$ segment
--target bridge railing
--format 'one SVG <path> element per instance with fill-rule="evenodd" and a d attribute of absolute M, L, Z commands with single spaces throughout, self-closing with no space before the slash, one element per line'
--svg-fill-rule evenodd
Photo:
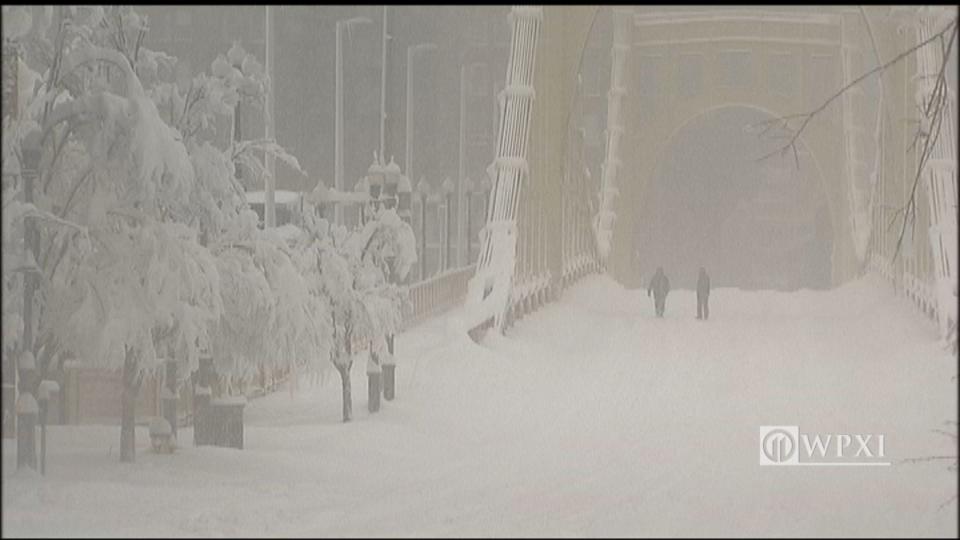
<path fill-rule="evenodd" d="M 472 264 L 465 267 L 448 270 L 425 280 L 410 285 L 408 291 L 411 309 L 404 318 L 404 328 L 409 328 L 460 304 L 465 299 L 469 280 L 475 273 L 476 265 Z"/>

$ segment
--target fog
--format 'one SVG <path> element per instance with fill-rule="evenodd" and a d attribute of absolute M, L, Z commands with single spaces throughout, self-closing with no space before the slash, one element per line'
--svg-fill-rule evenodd
<path fill-rule="evenodd" d="M 2 28 L 2 463 L 2 535 L 16 537 L 569 537 L 957 537 L 958 228 L 957 223 L 957 9 L 952 6 L 800 6 L 4 5 Z"/>
<path fill-rule="evenodd" d="M 388 6 L 388 31 L 385 136 L 384 155 L 407 171 L 405 133 L 408 47 L 431 42 L 438 47 L 415 53 L 413 69 L 413 140 L 411 146 L 414 184 L 422 177 L 437 188 L 446 177 L 457 178 L 459 163 L 460 97 L 461 65 L 467 65 L 465 97 L 467 146 L 464 150 L 466 175 L 480 179 L 493 154 L 496 124 L 495 95 L 502 89 L 510 42 L 509 6 Z M 275 100 L 277 141 L 295 155 L 309 175 L 305 178 L 287 167 L 277 166 L 277 189 L 311 190 L 319 179 L 331 187 L 334 175 L 336 23 L 360 17 L 367 21 L 344 26 L 342 41 L 344 144 L 344 181 L 348 190 L 365 174 L 379 148 L 380 131 L 382 6 L 292 6 L 273 7 L 278 34 L 274 43 L 276 94 Z M 264 59 L 264 6 L 235 6 L 228 10 L 218 6 L 142 6 L 157 31 L 147 34 L 146 46 L 168 51 L 182 61 L 187 72 L 203 71 L 236 40 L 260 59 Z M 246 110 L 244 120 L 251 131 L 263 132 L 262 111 Z"/>
<path fill-rule="evenodd" d="M 503 88 L 510 43 L 509 6 L 279 6 L 273 10 L 278 35 L 274 42 L 276 138 L 304 166 L 307 176 L 281 165 L 277 167 L 277 188 L 308 192 L 320 182 L 333 187 L 335 175 L 335 88 L 338 21 L 345 21 L 342 39 L 343 119 L 343 188 L 350 191 L 382 150 L 384 161 L 394 160 L 416 185 L 422 178 L 436 191 L 445 178 L 481 180 L 495 155 L 498 120 L 497 96 Z M 744 126 L 774 117 L 758 109 L 735 107 L 705 113 L 670 135 L 669 149 L 657 157 L 654 176 L 641 187 L 642 196 L 625 206 L 631 215 L 621 216 L 622 227 L 634 227 L 634 270 L 644 279 L 661 264 L 683 288 L 690 286 L 700 265 L 715 271 L 717 284 L 748 288 L 823 288 L 835 284 L 831 277 L 834 222 L 825 200 L 823 172 L 800 140 L 802 156 L 757 160 L 775 147 L 776 141 L 746 134 Z M 142 7 L 154 23 L 144 45 L 168 51 L 180 59 L 178 69 L 185 74 L 203 71 L 236 40 L 257 57 L 264 58 L 265 9 L 261 6 L 238 6 L 227 11 L 214 6 Z M 607 124 L 607 94 L 610 78 L 613 7 L 598 8 L 580 54 L 577 127 L 583 136 L 584 165 L 595 179 L 602 174 Z M 761 215 L 793 200 L 794 217 L 770 230 Z M 699 11 L 702 6 L 639 6 L 633 12 L 641 16 Z M 263 111 L 247 106 L 241 112 L 245 131 L 263 132 Z M 847 30 L 857 34 L 866 66 L 875 62 L 862 19 Z M 879 104 L 879 77 L 860 85 L 869 108 Z M 763 6 L 764 13 L 817 12 L 813 6 Z M 861 151 L 863 160 L 872 163 L 877 148 L 869 146 Z M 724 6 L 710 9 L 739 13 L 750 7 Z M 947 75 L 955 88 L 956 62 L 950 62 Z M 865 114 L 865 130 L 872 131 L 877 118 Z M 384 63 L 382 44 L 384 16 L 388 38 Z M 382 89 L 384 102 L 382 149 L 380 113 Z M 659 107 L 642 102 L 641 111 Z M 879 20 L 883 10 L 873 10 L 871 16 Z"/>
<path fill-rule="evenodd" d="M 695 288 L 698 269 L 702 266 L 708 269 L 716 286 L 792 290 L 800 287 L 825 288 L 830 285 L 831 224 L 821 176 L 808 151 L 801 147 L 796 161 L 792 155 L 777 155 L 761 160 L 768 153 L 777 149 L 778 140 L 763 141 L 744 128 L 772 118 L 769 114 L 746 107 L 728 107 L 707 113 L 692 120 L 672 137 L 666 153 L 635 217 L 639 241 L 636 247 L 642 275 L 650 276 L 661 265 L 676 287 Z"/>

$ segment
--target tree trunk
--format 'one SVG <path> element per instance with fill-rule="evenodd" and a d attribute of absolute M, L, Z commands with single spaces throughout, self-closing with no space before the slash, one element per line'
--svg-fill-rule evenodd
<path fill-rule="evenodd" d="M 177 377 L 177 363 L 173 360 L 167 360 L 165 367 L 166 371 L 165 375 L 164 384 L 167 391 L 166 395 L 161 399 L 162 414 L 165 419 L 170 423 L 172 436 L 176 439 L 178 426 L 177 397 L 178 390 Z"/>
<path fill-rule="evenodd" d="M 349 422 L 352 418 L 352 401 L 350 375 L 350 365 L 343 366 L 339 365 L 335 365 L 341 377 L 343 405 L 343 422 Z"/>
<path fill-rule="evenodd" d="M 381 373 L 379 372 L 374 373 L 368 372 L 368 408 L 369 412 L 374 413 L 380 411 L 380 400 L 382 389 Z"/>
<path fill-rule="evenodd" d="M 121 416 L 120 449 L 120 462 L 135 462 L 135 411 L 137 391 L 136 378 L 136 361 L 132 351 L 128 349 L 122 373 Z"/>

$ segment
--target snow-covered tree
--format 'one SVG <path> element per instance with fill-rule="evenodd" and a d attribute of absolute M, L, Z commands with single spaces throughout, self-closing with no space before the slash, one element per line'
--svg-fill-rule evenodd
<path fill-rule="evenodd" d="M 332 345 L 327 355 L 341 377 L 343 400 L 343 422 L 352 419 L 352 405 L 350 371 L 355 361 L 365 358 L 360 346 L 380 351 L 385 336 L 399 330 L 407 300 L 405 289 L 386 280 L 392 274 L 403 279 L 417 259 L 412 229 L 391 210 L 382 210 L 368 223 L 351 231 L 342 226 L 332 226 L 324 219 L 305 216 L 305 233 L 301 246 L 301 266 L 311 284 L 311 292 L 324 306 L 331 330 Z"/>
<path fill-rule="evenodd" d="M 88 363 L 122 370 L 124 380 L 121 429 L 121 461 L 134 460 L 133 405 L 143 374 L 159 366 L 159 358 L 174 358 L 193 369 L 202 353 L 210 351 L 227 368 L 244 375 L 265 361 L 293 365 L 294 360 L 318 354 L 323 329 L 303 281 L 282 240 L 257 228 L 233 173 L 237 149 L 218 150 L 202 136 L 202 127 L 224 102 L 224 92 L 217 93 L 217 77 L 199 76 L 195 83 L 202 90 L 188 91 L 183 99 L 179 88 L 166 81 L 174 58 L 142 48 L 148 22 L 128 7 L 58 7 L 63 24 L 54 29 L 52 41 L 42 32 L 21 33 L 36 69 L 28 79 L 40 82 L 20 93 L 26 104 L 14 132 L 28 134 L 11 141 L 11 154 L 16 154 L 21 141 L 32 138 L 40 149 L 40 172 L 33 195 L 36 210 L 52 217 L 51 222 L 76 223 L 77 227 L 47 227 L 40 230 L 37 267 L 44 273 L 38 293 L 38 338 L 29 347 L 49 362 L 60 350 Z M 257 345 L 243 348 L 232 330 L 243 328 Z M 4 299 L 5 329 L 20 327 Z M 272 140 L 247 145 L 286 155 Z M 265 310 L 254 331 L 250 323 L 251 305 Z M 4 269 L 4 288 L 16 289 L 16 276 Z M 258 284 L 252 295 L 243 287 Z"/>

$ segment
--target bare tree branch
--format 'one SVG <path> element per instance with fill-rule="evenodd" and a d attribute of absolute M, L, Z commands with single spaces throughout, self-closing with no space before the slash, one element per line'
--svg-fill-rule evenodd
<path fill-rule="evenodd" d="M 780 117 L 780 121 L 797 118 L 803 118 L 802 123 L 793 133 L 789 141 L 782 147 L 760 157 L 757 161 L 762 161 L 795 146 L 801 135 L 807 126 L 814 117 L 823 111 L 832 103 L 852 88 L 873 75 L 881 72 L 901 61 L 916 51 L 939 39 L 943 39 L 944 35 L 951 34 L 951 45 L 957 30 L 957 19 L 954 19 L 941 30 L 925 40 L 905 50 L 890 60 L 869 70 L 841 88 L 817 107 L 809 112 Z"/>
<path fill-rule="evenodd" d="M 909 199 L 905 206 L 904 219 L 893 256 L 894 261 L 899 255 L 908 220 L 911 224 L 915 222 L 915 215 L 909 220 L 910 214 L 915 214 L 917 189 L 923 172 L 940 136 L 944 110 L 948 102 L 947 80 L 945 76 L 950 54 L 941 57 L 941 63 L 932 92 L 925 108 L 925 117 L 929 119 L 929 132 L 924 137 L 924 146 L 918 164 Z M 955 37 L 957 36 L 957 21 L 955 18 L 952 24 L 954 30 L 950 35 L 950 39 L 946 47 L 947 52 L 952 50 Z M 944 39 L 940 33 L 941 44 Z"/>

